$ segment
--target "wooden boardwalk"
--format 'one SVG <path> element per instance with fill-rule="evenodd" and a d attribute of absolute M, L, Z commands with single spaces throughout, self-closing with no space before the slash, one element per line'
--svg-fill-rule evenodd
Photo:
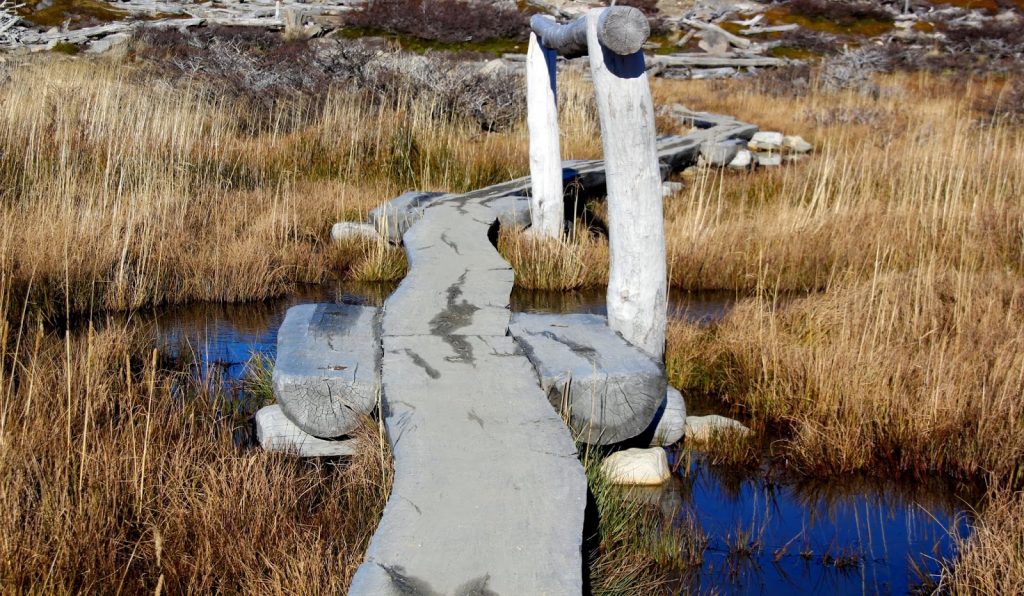
<path fill-rule="evenodd" d="M 583 583 L 582 537 L 587 483 L 569 431 L 538 384 L 537 372 L 508 332 L 513 273 L 487 237 L 506 201 L 499 200 L 528 190 L 528 177 L 468 193 L 439 197 L 403 236 L 411 271 L 385 305 L 382 328 L 383 355 L 382 372 L 384 420 L 395 455 L 395 481 L 383 518 L 349 590 L 356 595 L 407 594 L 580 594 Z M 660 140 L 659 153 L 667 170 L 695 160 L 702 141 L 748 134 L 741 122 L 723 121 L 693 135 Z M 601 161 L 566 163 L 566 176 L 589 186 L 604 185 Z"/>

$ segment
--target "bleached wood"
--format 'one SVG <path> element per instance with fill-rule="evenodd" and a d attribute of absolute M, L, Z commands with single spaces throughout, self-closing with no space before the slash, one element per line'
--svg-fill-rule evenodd
<path fill-rule="evenodd" d="M 693 19 L 683 19 L 682 23 L 693 28 L 716 33 L 726 39 L 730 44 L 743 49 L 749 48 L 753 43 L 751 40 L 741 37 L 735 35 L 716 25 L 710 23 L 706 23 Z"/>
<path fill-rule="evenodd" d="M 705 54 L 673 54 L 664 56 L 652 56 L 648 61 L 648 66 L 665 68 L 682 67 L 746 67 L 750 66 L 759 67 L 782 66 L 794 62 L 784 59 L 769 57 L 722 57 Z"/>
<path fill-rule="evenodd" d="M 532 184 L 531 207 L 532 229 L 538 236 L 557 237 L 561 235 L 564 217 L 562 178 L 558 119 L 557 115 L 555 51 L 541 46 L 535 33 L 531 33 L 528 47 L 526 68 L 530 166 Z"/>
<path fill-rule="evenodd" d="M 639 51 L 650 35 L 650 28 L 646 16 L 636 8 L 625 6 L 613 6 L 603 11 L 596 25 L 598 38 L 603 47 L 619 55 L 628 55 Z M 563 56 L 572 57 L 583 55 L 588 52 L 587 36 L 587 15 L 582 16 L 566 24 L 559 24 L 549 17 L 541 15 L 534 15 L 529 23 L 543 46 L 553 49 Z"/>
<path fill-rule="evenodd" d="M 610 263 L 607 305 L 609 326 L 620 333 L 625 339 L 659 359 L 663 356 L 667 313 L 666 255 L 659 165 L 656 143 L 654 108 L 642 52 L 622 56 L 606 50 L 598 39 L 598 27 L 603 9 L 593 9 L 587 15 L 587 34 L 590 62 L 601 128 L 606 170 Z"/>

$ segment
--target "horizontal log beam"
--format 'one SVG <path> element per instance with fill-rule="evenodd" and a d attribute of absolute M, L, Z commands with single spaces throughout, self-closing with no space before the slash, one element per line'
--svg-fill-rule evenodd
<path fill-rule="evenodd" d="M 762 67 L 783 66 L 793 62 L 785 59 L 769 57 L 719 57 L 706 54 L 674 54 L 665 56 L 653 56 L 648 58 L 648 68 L 699 67 Z"/>
<path fill-rule="evenodd" d="M 650 36 L 650 28 L 646 17 L 637 8 L 625 6 L 614 6 L 604 10 L 598 20 L 598 39 L 603 47 L 618 55 L 626 56 L 638 52 Z M 553 50 L 566 57 L 574 57 L 586 54 L 588 50 L 586 17 L 582 16 L 566 24 L 559 24 L 549 17 L 542 15 L 534 15 L 530 20 L 531 27 L 543 46 Z"/>

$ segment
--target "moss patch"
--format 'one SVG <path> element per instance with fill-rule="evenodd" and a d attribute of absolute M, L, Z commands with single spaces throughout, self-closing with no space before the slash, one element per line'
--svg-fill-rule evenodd
<path fill-rule="evenodd" d="M 345 38 L 354 39 L 365 37 L 380 37 L 398 45 L 403 50 L 420 54 L 431 52 L 469 52 L 498 57 L 506 53 L 525 53 L 527 45 L 524 41 L 512 39 L 494 39 L 482 41 L 471 41 L 450 43 L 432 40 L 428 40 L 391 32 L 381 29 L 358 27 L 347 27 L 340 30 L 339 34 Z"/>
<path fill-rule="evenodd" d="M 60 26 L 67 22 L 73 29 L 75 25 L 86 26 L 99 22 L 110 22 L 127 18 L 128 13 L 114 8 L 108 3 L 101 0 L 54 0 L 41 10 L 36 10 L 37 5 L 42 4 L 42 0 L 28 0 L 25 7 L 19 9 L 18 14 L 27 21 L 35 25 L 47 27 Z"/>

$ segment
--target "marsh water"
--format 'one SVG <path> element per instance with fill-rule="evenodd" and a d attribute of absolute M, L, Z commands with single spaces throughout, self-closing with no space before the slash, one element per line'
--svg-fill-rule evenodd
<path fill-rule="evenodd" d="M 702 568 L 679 578 L 674 590 L 686 592 L 737 594 L 905 594 L 927 591 L 927 581 L 954 552 L 950 531 L 966 531 L 967 501 L 943 482 L 902 482 L 856 477 L 815 481 L 786 475 L 767 465 L 751 470 L 710 465 L 699 453 L 672 449 L 669 456 L 675 472 L 669 484 L 637 494 L 659 506 L 665 514 L 679 520 L 696 519 L 709 538 Z M 380 305 L 395 286 L 345 284 L 337 287 L 304 287 L 283 300 L 234 305 L 202 304 L 161 310 L 147 316 L 165 350 L 172 355 L 188 356 L 197 374 L 223 382 L 227 391 L 242 392 L 241 383 L 253 354 L 274 359 L 277 330 L 288 308 L 296 304 L 328 301 Z M 515 291 L 512 297 L 513 311 L 604 313 L 604 291 L 554 293 Z M 726 315 L 734 301 L 731 295 L 672 295 L 669 316 L 707 325 Z"/>

